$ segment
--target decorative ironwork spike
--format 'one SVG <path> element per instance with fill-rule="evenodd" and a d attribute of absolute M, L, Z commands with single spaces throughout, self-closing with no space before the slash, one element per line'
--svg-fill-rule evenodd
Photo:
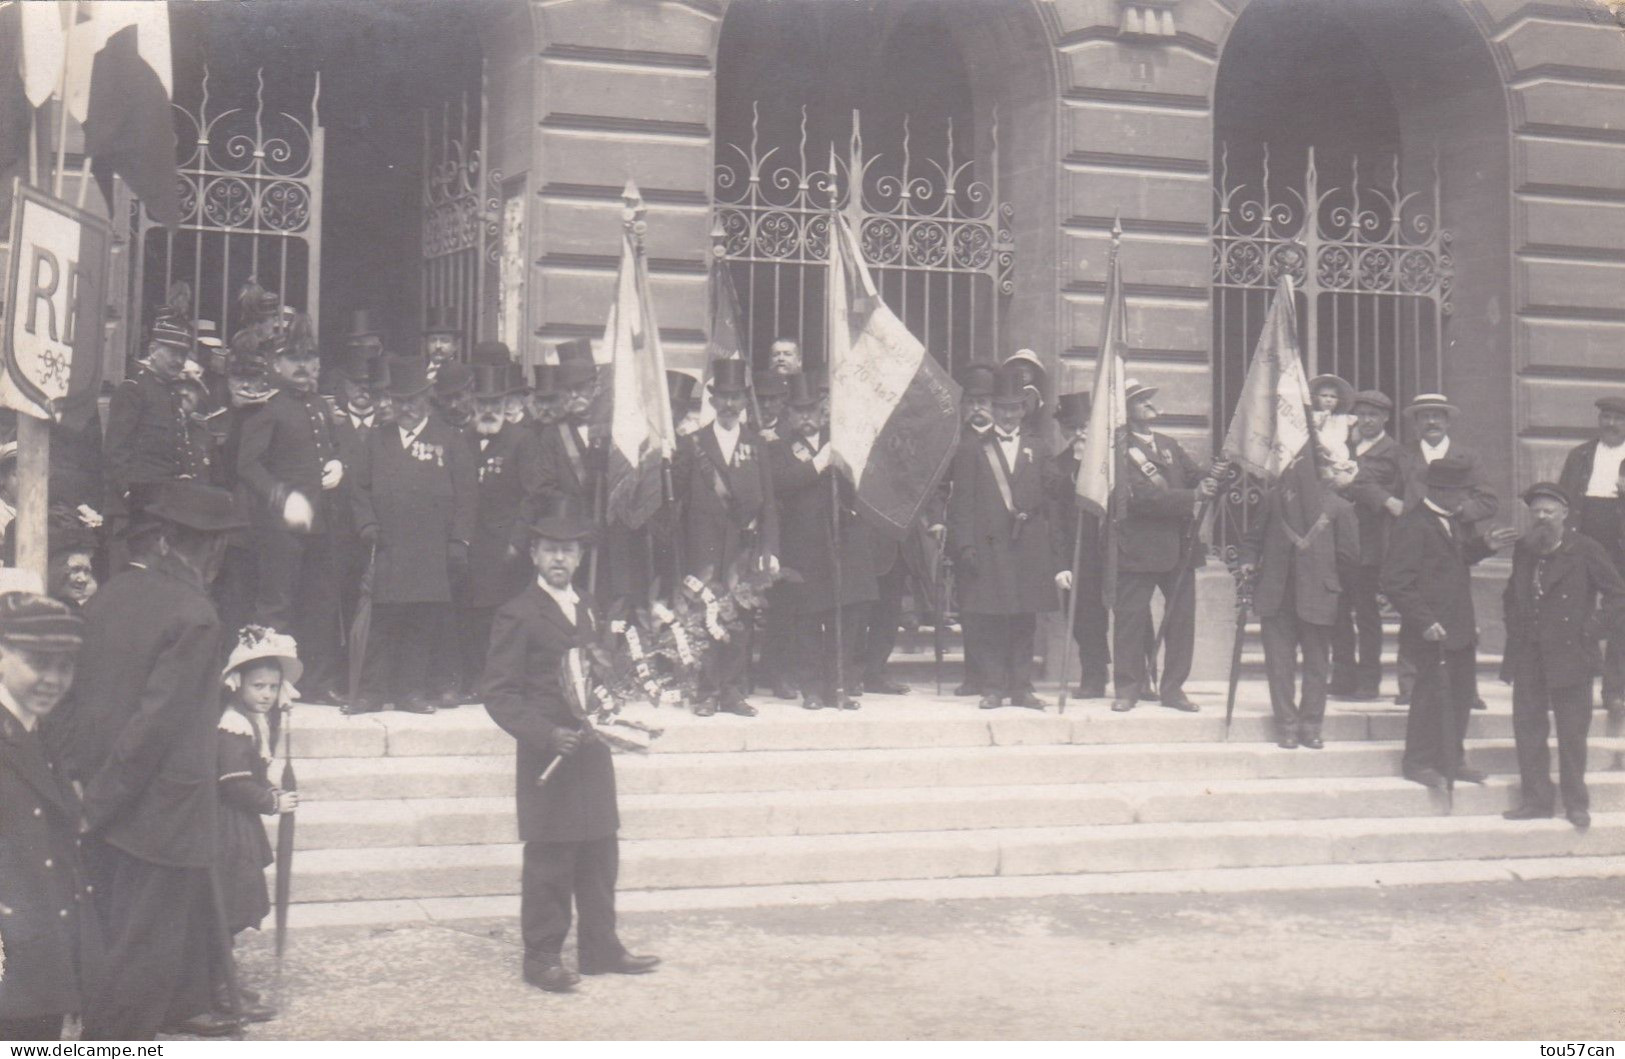
<path fill-rule="evenodd" d="M 829 148 L 830 200 L 829 207 L 833 212 L 839 208 L 839 186 L 836 168 L 836 159 L 833 140 Z M 852 177 L 849 172 L 849 182 Z"/>
<path fill-rule="evenodd" d="M 263 158 L 263 131 L 262 127 L 264 82 L 263 73 L 263 66 L 256 69 L 256 78 L 257 84 L 256 93 L 255 130 L 255 158 Z"/>
<path fill-rule="evenodd" d="M 319 104 L 321 92 L 321 79 L 319 68 L 315 73 L 315 80 L 311 104 L 312 132 L 319 124 Z"/>

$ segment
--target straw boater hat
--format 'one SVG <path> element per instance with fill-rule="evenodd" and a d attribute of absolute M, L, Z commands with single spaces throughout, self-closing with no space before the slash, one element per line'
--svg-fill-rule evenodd
<path fill-rule="evenodd" d="M 48 652 L 77 651 L 82 646 L 84 622 L 66 605 L 45 595 L 38 575 L 31 572 L 7 570 L 7 574 L 23 574 L 25 577 L 8 577 L 0 583 L 0 642 L 35 651 Z"/>
<path fill-rule="evenodd" d="M 1459 413 L 1459 408 L 1449 402 L 1443 394 L 1435 393 L 1424 393 L 1416 396 L 1406 408 L 1405 412 L 1407 416 L 1414 416 L 1422 411 L 1431 410 L 1439 410 L 1453 416 Z"/>
<path fill-rule="evenodd" d="M 1337 391 L 1338 401 L 1333 411 L 1337 413 L 1345 413 L 1351 410 L 1355 397 L 1353 386 L 1336 374 L 1326 373 L 1312 378 L 1309 382 L 1309 389 L 1312 396 L 1324 385 L 1329 385 Z"/>
<path fill-rule="evenodd" d="M 1137 400 L 1152 398 L 1161 389 L 1156 386 L 1146 386 L 1135 379 L 1131 378 L 1125 381 L 1124 403 L 1125 407 Z"/>

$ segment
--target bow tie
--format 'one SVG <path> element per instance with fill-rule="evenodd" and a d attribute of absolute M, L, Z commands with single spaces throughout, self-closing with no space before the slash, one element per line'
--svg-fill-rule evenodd
<path fill-rule="evenodd" d="M 1002 431 L 998 431 L 996 435 L 1000 442 L 1007 442 L 1014 441 L 1019 437 L 1019 433 L 1006 433 Z"/>

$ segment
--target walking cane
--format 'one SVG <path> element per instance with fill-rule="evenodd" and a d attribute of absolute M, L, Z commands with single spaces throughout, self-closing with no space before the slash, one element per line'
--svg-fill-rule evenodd
<path fill-rule="evenodd" d="M 1443 768 L 1446 813 L 1453 813 L 1453 792 L 1458 764 L 1455 734 L 1456 727 L 1453 715 L 1453 704 L 1448 667 L 1445 655 L 1444 641 L 1440 640 L 1437 645 L 1438 658 L 1436 684 L 1440 698 L 1439 711 L 1443 753 L 1441 757 Z"/>
<path fill-rule="evenodd" d="M 1067 616 L 1060 675 L 1061 686 L 1058 702 L 1058 713 L 1065 714 L 1069 690 L 1071 654 L 1076 623 L 1077 597 L 1083 545 L 1084 514 L 1081 497 L 1074 497 L 1076 523 L 1071 566 L 1071 586 L 1069 590 L 1058 590 L 1060 604 L 1066 611 Z"/>
<path fill-rule="evenodd" d="M 842 612 L 842 584 L 840 542 L 841 520 L 841 503 L 839 491 L 839 475 L 832 470 L 830 474 L 832 503 L 832 536 L 831 540 L 834 601 L 833 628 L 835 643 L 835 705 L 837 709 L 846 709 L 844 652 Z"/>

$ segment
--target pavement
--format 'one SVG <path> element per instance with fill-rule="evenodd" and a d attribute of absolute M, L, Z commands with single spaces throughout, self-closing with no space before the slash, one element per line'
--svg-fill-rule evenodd
<path fill-rule="evenodd" d="M 1058 895 L 995 899 L 901 900 L 798 906 L 622 913 L 619 931 L 632 951 L 658 953 L 666 961 L 655 975 L 587 977 L 572 995 L 544 994 L 521 982 L 518 924 L 510 918 L 385 929 L 301 931 L 291 938 L 281 977 L 281 1017 L 248 1030 L 249 1040 L 663 1039 L 1416 1039 L 1609 1040 L 1624 1037 L 1625 893 L 1614 879 L 1592 878 L 1270 892 Z M 269 936 L 249 934 L 239 941 L 244 981 L 278 992 Z"/>

